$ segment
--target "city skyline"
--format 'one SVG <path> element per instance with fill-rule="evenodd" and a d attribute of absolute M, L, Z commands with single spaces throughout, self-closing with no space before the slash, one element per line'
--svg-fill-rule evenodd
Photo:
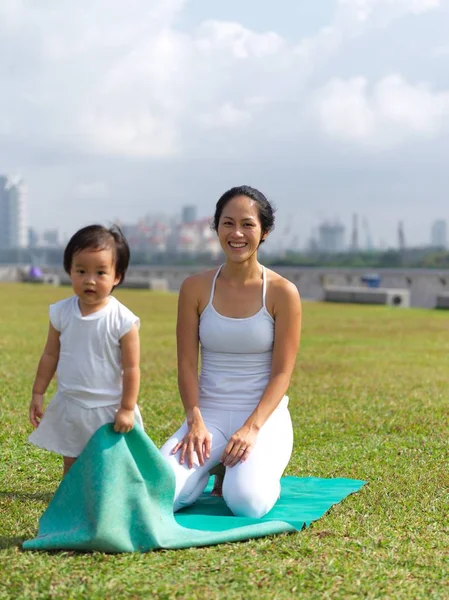
<path fill-rule="evenodd" d="M 396 241 L 391 245 L 375 243 L 376 233 L 371 230 L 369 222 L 363 216 L 353 213 L 350 225 L 341 218 L 327 219 L 319 223 L 308 232 L 308 237 L 300 243 L 297 235 L 292 231 L 292 227 L 288 225 L 284 231 L 284 236 L 273 243 L 267 243 L 263 249 L 271 253 L 283 252 L 289 250 L 311 252 L 322 251 L 331 253 L 372 250 L 376 251 L 420 247 L 448 248 L 448 221 L 440 218 L 434 219 L 429 226 L 427 239 L 421 244 L 415 245 L 408 243 L 407 233 L 402 220 L 396 224 Z M 178 245 L 181 250 L 184 243 L 186 249 L 200 251 L 193 239 L 197 235 L 188 229 L 192 226 L 198 229 L 198 235 L 212 251 L 212 255 L 218 253 L 218 241 L 212 229 L 212 216 L 205 217 L 198 215 L 198 208 L 194 205 L 183 205 L 180 211 L 173 214 L 160 212 L 141 215 L 136 222 L 127 222 L 120 218 L 113 219 L 109 224 L 118 224 L 123 230 L 134 250 L 145 251 L 145 245 L 150 240 L 149 247 L 163 251 L 167 248 L 174 250 Z M 49 247 L 64 246 L 70 236 L 65 236 L 57 229 L 48 229 L 38 232 L 34 227 L 29 227 L 30 246 L 45 246 Z M 179 239 L 175 244 L 173 236 L 175 230 Z M 168 242 L 160 243 L 162 239 L 170 238 Z M 178 242 L 186 236 L 191 239 Z"/>
<path fill-rule="evenodd" d="M 87 222 L 122 220 L 130 223 L 162 206 L 171 213 L 179 213 L 184 205 L 196 205 L 200 216 L 211 216 L 217 199 L 227 188 L 245 183 L 260 188 L 278 207 L 276 228 L 269 244 L 281 246 L 286 234 L 303 246 L 319 223 L 339 217 L 349 231 L 353 213 L 368 221 L 375 245 L 396 246 L 398 222 L 403 222 L 408 245 L 426 245 L 434 219 L 448 219 L 445 157 L 449 151 L 449 75 L 447 71 L 449 0 L 322 0 L 317 4 L 283 0 L 264 7 L 254 0 L 243 3 L 232 0 L 222 5 L 201 0 L 136 0 L 131 11 L 118 0 L 105 4 L 98 0 L 34 7 L 13 0 L 0 5 L 0 51 L 5 58 L 0 67 L 3 89 L 0 99 L 0 172 L 20 175 L 28 182 L 28 217 L 38 230 L 58 228 L 65 237 Z"/>

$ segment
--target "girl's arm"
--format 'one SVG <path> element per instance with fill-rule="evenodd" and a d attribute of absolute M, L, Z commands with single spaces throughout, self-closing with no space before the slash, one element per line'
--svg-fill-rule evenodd
<path fill-rule="evenodd" d="M 199 327 L 199 302 L 201 281 L 198 276 L 193 276 L 186 279 L 181 286 L 178 303 L 177 330 L 178 386 L 185 412 L 189 430 L 185 437 L 172 449 L 173 455 L 181 449 L 180 462 L 183 465 L 186 455 L 189 468 L 193 467 L 194 455 L 195 451 L 200 465 L 204 464 L 205 459 L 209 458 L 211 439 L 202 418 L 198 402 L 198 371 Z"/>
<path fill-rule="evenodd" d="M 29 410 L 29 420 L 35 428 L 38 427 L 40 420 L 43 415 L 43 397 L 55 373 L 59 359 L 60 347 L 60 332 L 55 329 L 50 322 L 46 343 L 38 365 L 37 371 L 32 389 L 32 397 Z"/>
<path fill-rule="evenodd" d="M 269 382 L 257 406 L 241 428 L 231 437 L 222 457 L 222 462 L 227 466 L 233 466 L 239 462 L 246 460 L 256 440 L 257 435 L 260 429 L 279 404 L 288 389 L 296 358 L 299 347 L 301 328 L 301 303 L 296 286 L 282 278 L 279 283 L 276 291 L 274 306 L 275 331 L 271 374 Z"/>
<path fill-rule="evenodd" d="M 133 325 L 129 332 L 122 337 L 120 341 L 122 358 L 123 378 L 123 391 L 122 395 L 121 406 L 116 415 L 114 428 L 116 432 L 123 433 L 129 432 L 134 427 L 134 410 L 137 402 L 140 384 L 140 345 L 139 334 L 137 326 Z"/>

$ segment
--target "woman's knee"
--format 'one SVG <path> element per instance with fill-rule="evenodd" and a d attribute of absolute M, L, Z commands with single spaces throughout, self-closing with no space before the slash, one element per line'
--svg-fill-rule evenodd
<path fill-rule="evenodd" d="M 207 484 L 208 479 L 208 475 L 204 476 L 196 476 L 185 479 L 182 481 L 177 481 L 174 502 L 174 510 L 175 512 L 194 503 L 197 500 L 204 490 Z"/>
<path fill-rule="evenodd" d="M 266 515 L 273 507 L 279 497 L 280 485 L 270 487 L 270 489 L 264 488 L 257 488 L 257 486 L 247 486 L 243 487 L 226 485 L 226 477 L 223 487 L 223 497 L 227 505 L 234 515 L 244 517 L 258 519 Z"/>
<path fill-rule="evenodd" d="M 201 469 L 195 468 L 189 469 L 186 464 L 181 465 L 179 462 L 179 455 L 174 455 L 169 451 L 164 451 L 164 447 L 160 450 L 167 463 L 171 468 L 175 477 L 174 512 L 193 503 L 201 494 L 207 484 L 208 476 L 207 471 L 203 474 Z"/>

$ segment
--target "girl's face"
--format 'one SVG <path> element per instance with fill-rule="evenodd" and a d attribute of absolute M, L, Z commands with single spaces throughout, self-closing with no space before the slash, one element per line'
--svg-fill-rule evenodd
<path fill-rule="evenodd" d="M 115 269 L 115 257 L 112 249 L 97 250 L 88 248 L 79 252 L 73 256 L 70 275 L 74 292 L 79 297 L 80 307 L 92 312 L 99 310 L 106 305 L 110 294 L 114 286 L 119 283 L 120 278 L 116 276 Z"/>
<path fill-rule="evenodd" d="M 218 235 L 221 246 L 228 260 L 241 263 L 246 261 L 256 253 L 261 240 L 266 238 L 268 232 L 262 232 L 262 229 L 257 204 L 252 200 L 246 196 L 237 196 L 228 202 L 224 207 L 218 223 Z"/>

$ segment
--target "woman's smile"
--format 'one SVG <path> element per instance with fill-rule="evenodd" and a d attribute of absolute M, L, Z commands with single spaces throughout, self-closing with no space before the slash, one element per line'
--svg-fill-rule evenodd
<path fill-rule="evenodd" d="M 229 246 L 234 249 L 241 249 L 245 248 L 248 244 L 245 242 L 229 242 Z"/>

